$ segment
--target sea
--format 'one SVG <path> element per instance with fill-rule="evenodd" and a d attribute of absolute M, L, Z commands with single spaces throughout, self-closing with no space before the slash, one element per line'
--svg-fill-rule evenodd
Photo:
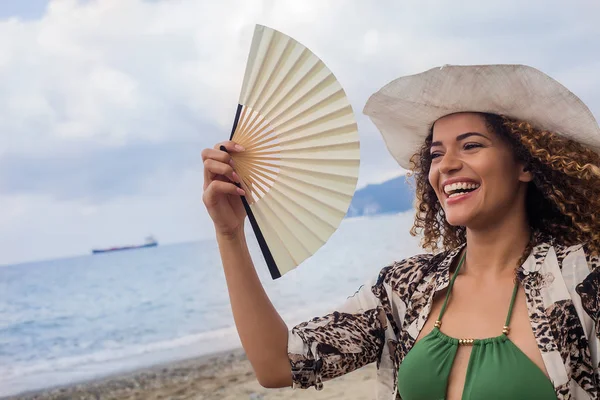
<path fill-rule="evenodd" d="M 0 397 L 9 396 L 103 377 L 151 366 L 234 349 L 241 346 L 233 320 L 216 240 L 177 244 L 0 267 Z M 408 234 L 414 216 L 412 212 L 345 219 L 327 242 L 311 257 L 294 270 L 275 280 L 271 278 L 251 228 L 247 233 L 251 255 L 267 294 L 289 327 L 308 319 L 333 311 L 368 280 L 376 278 L 380 270 L 394 261 L 422 252 L 418 239 Z"/>

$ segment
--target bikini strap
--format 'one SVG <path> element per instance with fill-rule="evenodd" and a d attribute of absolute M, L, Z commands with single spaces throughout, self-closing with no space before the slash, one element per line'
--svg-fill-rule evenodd
<path fill-rule="evenodd" d="M 441 325 L 441 320 L 445 312 L 450 294 L 455 280 L 462 265 L 463 265 L 466 255 L 466 251 L 464 251 L 462 256 L 456 269 L 450 281 L 445 298 L 444 302 L 441 309 L 440 313 L 435 325 L 439 328 L 439 325 Z"/>
<path fill-rule="evenodd" d="M 517 279 L 515 279 L 515 284 L 514 286 L 510 304 L 509 309 L 503 330 L 503 334 L 508 335 L 509 333 L 509 326 L 512 314 L 515 301 L 517 295 L 518 289 L 519 284 Z"/>

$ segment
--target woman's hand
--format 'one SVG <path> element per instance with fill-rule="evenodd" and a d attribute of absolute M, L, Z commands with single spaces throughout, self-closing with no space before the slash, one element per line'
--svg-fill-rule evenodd
<path fill-rule="evenodd" d="M 229 153 L 243 152 L 244 148 L 231 141 L 219 143 L 212 149 L 203 149 L 202 156 L 204 167 L 204 185 L 203 202 L 214 224 L 217 235 L 229 236 L 243 232 L 243 224 L 246 214 L 243 204 L 240 197 L 245 195 L 245 191 L 233 183 L 240 183 L 240 179 L 234 169 L 233 161 Z"/>

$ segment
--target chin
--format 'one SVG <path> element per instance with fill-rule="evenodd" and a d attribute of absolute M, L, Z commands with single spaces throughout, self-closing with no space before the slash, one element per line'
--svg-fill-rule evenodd
<path fill-rule="evenodd" d="M 471 221 L 472 221 L 474 216 L 470 215 L 457 215 L 454 213 L 450 214 L 446 214 L 446 221 L 452 226 L 468 226 Z"/>
<path fill-rule="evenodd" d="M 469 224 L 466 222 L 450 220 L 447 220 L 448 224 L 455 227 L 463 226 L 467 226 Z"/>

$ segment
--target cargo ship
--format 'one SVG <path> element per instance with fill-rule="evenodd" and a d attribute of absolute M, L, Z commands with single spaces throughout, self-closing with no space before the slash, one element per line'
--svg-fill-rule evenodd
<path fill-rule="evenodd" d="M 158 247 L 158 242 L 152 236 L 146 237 L 146 239 L 144 244 L 124 246 L 120 246 L 102 249 L 93 249 L 91 254 L 96 254 L 103 253 L 120 251 L 137 249 L 153 247 Z"/>

